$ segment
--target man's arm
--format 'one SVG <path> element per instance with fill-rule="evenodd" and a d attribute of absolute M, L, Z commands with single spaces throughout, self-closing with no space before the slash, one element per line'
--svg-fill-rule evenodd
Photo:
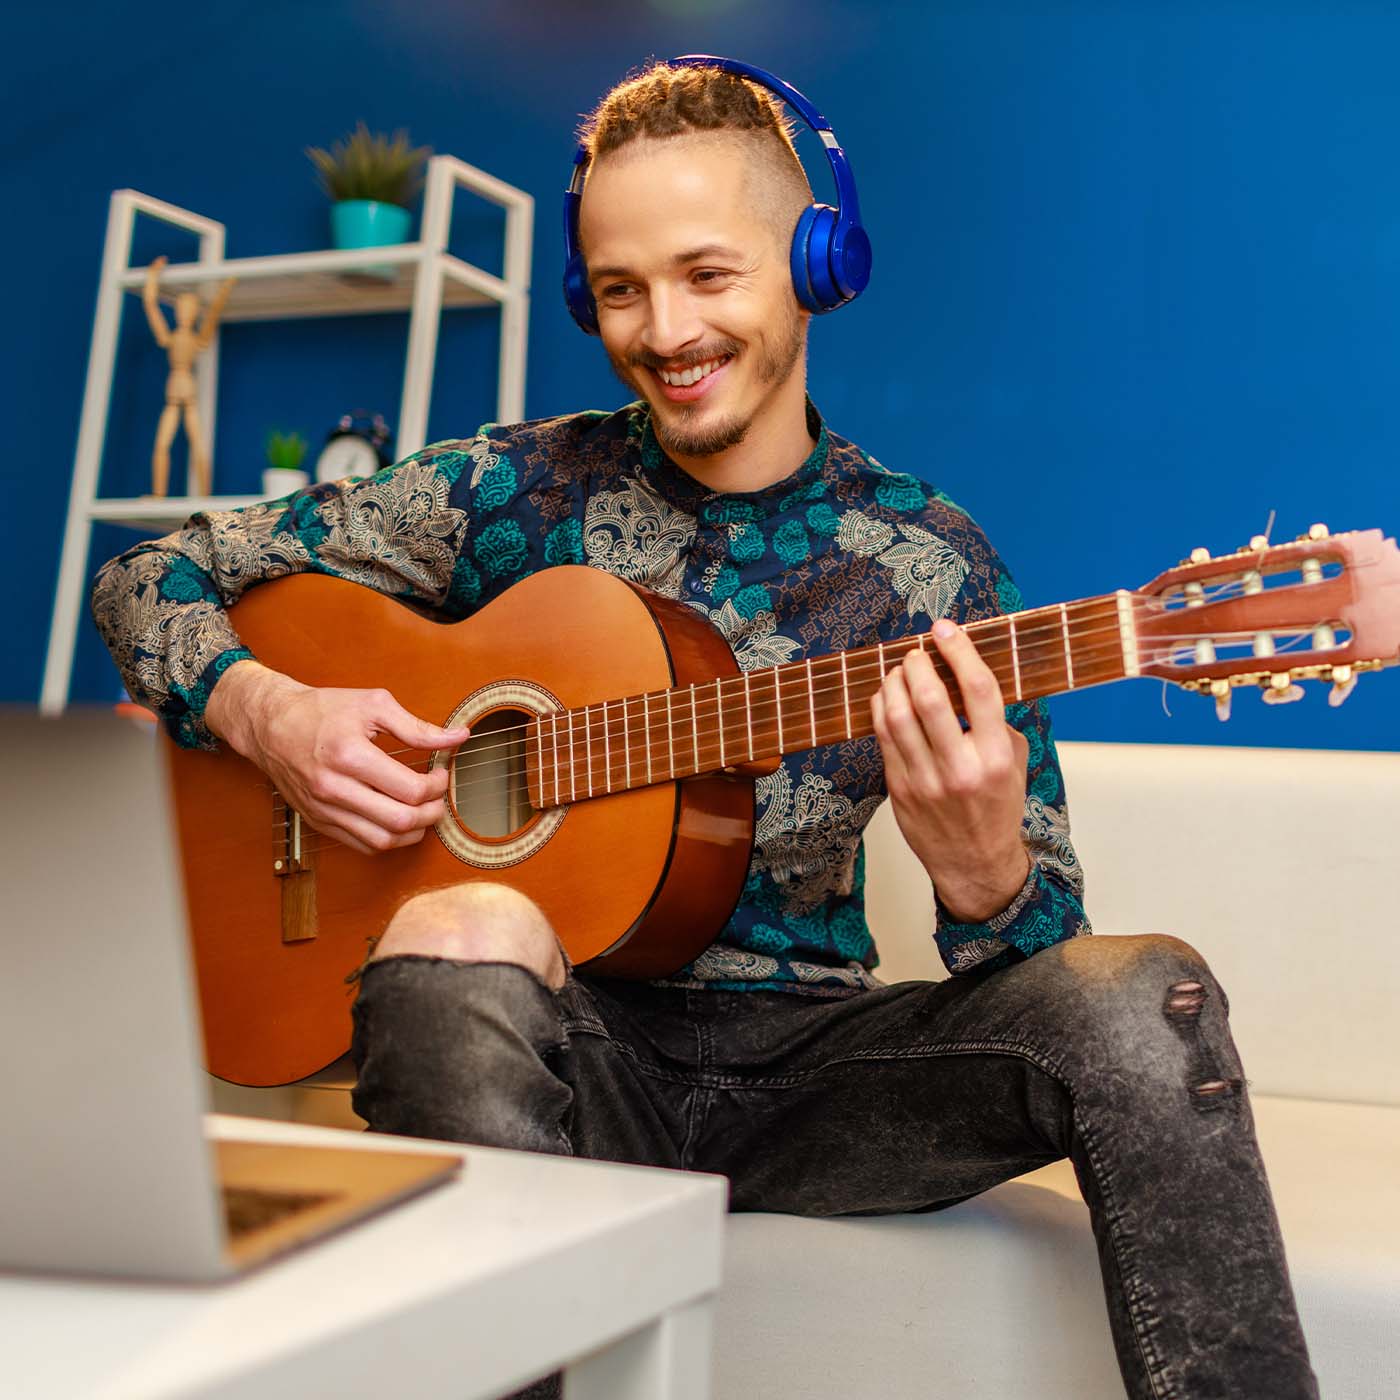
<path fill-rule="evenodd" d="M 959 923 L 981 923 L 1006 909 L 1026 882 L 1031 866 L 1021 834 L 1025 805 L 1027 740 L 1007 724 L 998 682 L 962 629 L 945 617 L 932 628 L 935 645 L 952 670 L 964 700 L 968 725 L 962 728 L 948 692 L 928 655 L 915 648 L 888 675 L 871 705 L 884 760 L 887 785 L 902 834 L 927 871 L 944 909 Z"/>
<path fill-rule="evenodd" d="M 221 738 L 263 768 L 315 826 L 362 850 L 414 841 L 440 815 L 443 778 L 420 774 L 384 755 L 371 740 L 383 731 L 418 749 L 462 742 L 464 732 L 439 730 L 407 714 L 385 692 L 312 689 L 258 664 L 232 627 L 224 609 L 262 580 L 306 570 L 328 573 L 439 608 L 448 601 L 467 516 L 451 495 L 468 455 L 460 444 L 442 444 L 362 482 L 319 486 L 282 502 L 196 516 L 179 532 L 131 549 L 100 570 L 93 592 L 94 617 L 133 696 L 154 708 L 181 745 L 211 747 Z"/>
<path fill-rule="evenodd" d="M 997 681 L 964 633 L 946 620 L 935 628 L 935 641 L 957 678 L 970 722 L 966 732 L 958 723 L 946 690 L 926 655 L 915 651 L 894 670 L 873 701 L 877 734 L 885 753 L 887 784 L 901 831 L 930 874 L 937 900 L 936 943 L 951 973 L 1001 966 L 1068 938 L 1091 932 L 1082 904 L 1083 876 L 1070 840 L 1063 782 L 1043 706 L 1023 703 L 1003 711 Z"/>

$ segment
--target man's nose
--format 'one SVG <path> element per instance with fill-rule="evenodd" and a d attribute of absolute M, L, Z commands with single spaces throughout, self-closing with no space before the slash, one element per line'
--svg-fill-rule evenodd
<path fill-rule="evenodd" d="M 673 356 L 694 343 L 703 333 L 703 324 L 692 299 L 683 292 L 669 288 L 653 288 L 648 302 L 649 314 L 643 337 L 645 345 L 653 354 L 665 358 Z"/>

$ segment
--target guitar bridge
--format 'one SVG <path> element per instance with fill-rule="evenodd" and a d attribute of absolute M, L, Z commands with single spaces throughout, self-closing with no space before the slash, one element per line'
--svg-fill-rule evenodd
<path fill-rule="evenodd" d="M 315 872 L 307 839 L 310 833 L 300 813 L 287 805 L 277 826 L 274 848 L 273 873 L 281 882 L 281 933 L 284 944 L 306 941 L 317 937 L 318 927 Z"/>

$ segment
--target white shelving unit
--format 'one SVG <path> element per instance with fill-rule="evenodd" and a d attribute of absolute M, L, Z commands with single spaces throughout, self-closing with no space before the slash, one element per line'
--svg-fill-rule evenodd
<path fill-rule="evenodd" d="M 116 190 L 111 198 L 71 491 L 40 702 L 42 713 L 59 713 L 67 703 L 79 616 L 85 590 L 92 525 L 100 521 L 153 531 L 167 530 L 198 510 L 239 508 L 261 499 L 255 496 L 101 498 L 98 489 L 121 316 L 127 293 L 140 297 L 147 270 L 129 264 L 136 216 L 145 215 L 198 236 L 198 259 L 166 268 L 160 280 L 164 300 L 192 287 L 208 295 L 228 276 L 239 279 L 222 318 L 224 323 L 394 312 L 409 313 L 407 350 L 395 448 L 403 456 L 424 447 L 442 309 L 499 307 L 501 317 L 496 418 L 507 423 L 523 418 L 533 214 L 533 197 L 451 156 L 433 156 L 428 166 L 419 242 L 380 248 L 318 251 L 231 260 L 224 258 L 225 225 L 132 190 Z M 460 187 L 505 209 L 503 276 L 498 277 L 447 253 L 454 197 Z M 196 365 L 199 416 L 212 445 L 215 433 L 219 347 L 217 338 Z"/>

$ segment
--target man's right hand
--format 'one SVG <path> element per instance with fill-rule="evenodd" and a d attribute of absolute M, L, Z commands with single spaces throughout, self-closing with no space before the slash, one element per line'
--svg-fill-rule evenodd
<path fill-rule="evenodd" d="M 250 660 L 232 665 L 212 690 L 204 718 L 212 731 L 264 770 L 287 801 L 317 830 L 365 854 L 417 843 L 443 814 L 448 770 L 419 771 L 379 749 L 372 740 L 385 732 L 409 748 L 422 751 L 459 745 L 468 737 L 467 729 L 441 729 L 411 715 L 387 691 L 310 687 Z"/>

